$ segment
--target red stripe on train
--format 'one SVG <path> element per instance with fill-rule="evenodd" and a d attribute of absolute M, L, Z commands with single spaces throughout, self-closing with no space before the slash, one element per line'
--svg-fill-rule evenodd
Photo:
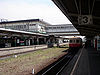
<path fill-rule="evenodd" d="M 69 44 L 69 47 L 80 47 L 82 45 L 80 44 Z"/>

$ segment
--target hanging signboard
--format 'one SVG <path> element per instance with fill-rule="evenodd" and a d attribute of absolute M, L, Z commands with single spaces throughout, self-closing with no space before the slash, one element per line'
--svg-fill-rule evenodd
<path fill-rule="evenodd" d="M 79 15 L 78 18 L 78 24 L 81 25 L 86 25 L 93 24 L 92 15 Z"/>

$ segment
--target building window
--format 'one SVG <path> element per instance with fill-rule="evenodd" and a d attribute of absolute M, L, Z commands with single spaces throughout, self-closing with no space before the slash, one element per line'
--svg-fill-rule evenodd
<path fill-rule="evenodd" d="M 24 25 L 24 28 L 26 28 L 26 25 Z"/>
<path fill-rule="evenodd" d="M 30 26 L 35 26 L 37 24 L 30 24 Z"/>

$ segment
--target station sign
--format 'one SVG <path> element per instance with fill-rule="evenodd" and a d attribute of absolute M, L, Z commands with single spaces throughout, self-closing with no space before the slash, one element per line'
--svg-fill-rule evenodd
<path fill-rule="evenodd" d="M 93 24 L 93 22 L 92 15 L 79 15 L 78 18 L 78 24 L 81 25 L 86 25 Z"/>

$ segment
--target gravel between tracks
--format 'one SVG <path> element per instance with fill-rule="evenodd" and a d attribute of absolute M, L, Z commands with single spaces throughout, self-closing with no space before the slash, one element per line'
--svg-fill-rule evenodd
<path fill-rule="evenodd" d="M 31 75 L 33 67 L 35 69 L 35 73 L 39 72 L 40 70 L 52 63 L 58 59 L 62 56 L 66 54 L 68 52 L 63 51 L 67 49 L 68 48 L 48 48 L 50 49 L 41 50 L 33 52 L 18 56 L 17 58 L 9 58 L 4 60 L 0 60 L 0 75 Z"/>

